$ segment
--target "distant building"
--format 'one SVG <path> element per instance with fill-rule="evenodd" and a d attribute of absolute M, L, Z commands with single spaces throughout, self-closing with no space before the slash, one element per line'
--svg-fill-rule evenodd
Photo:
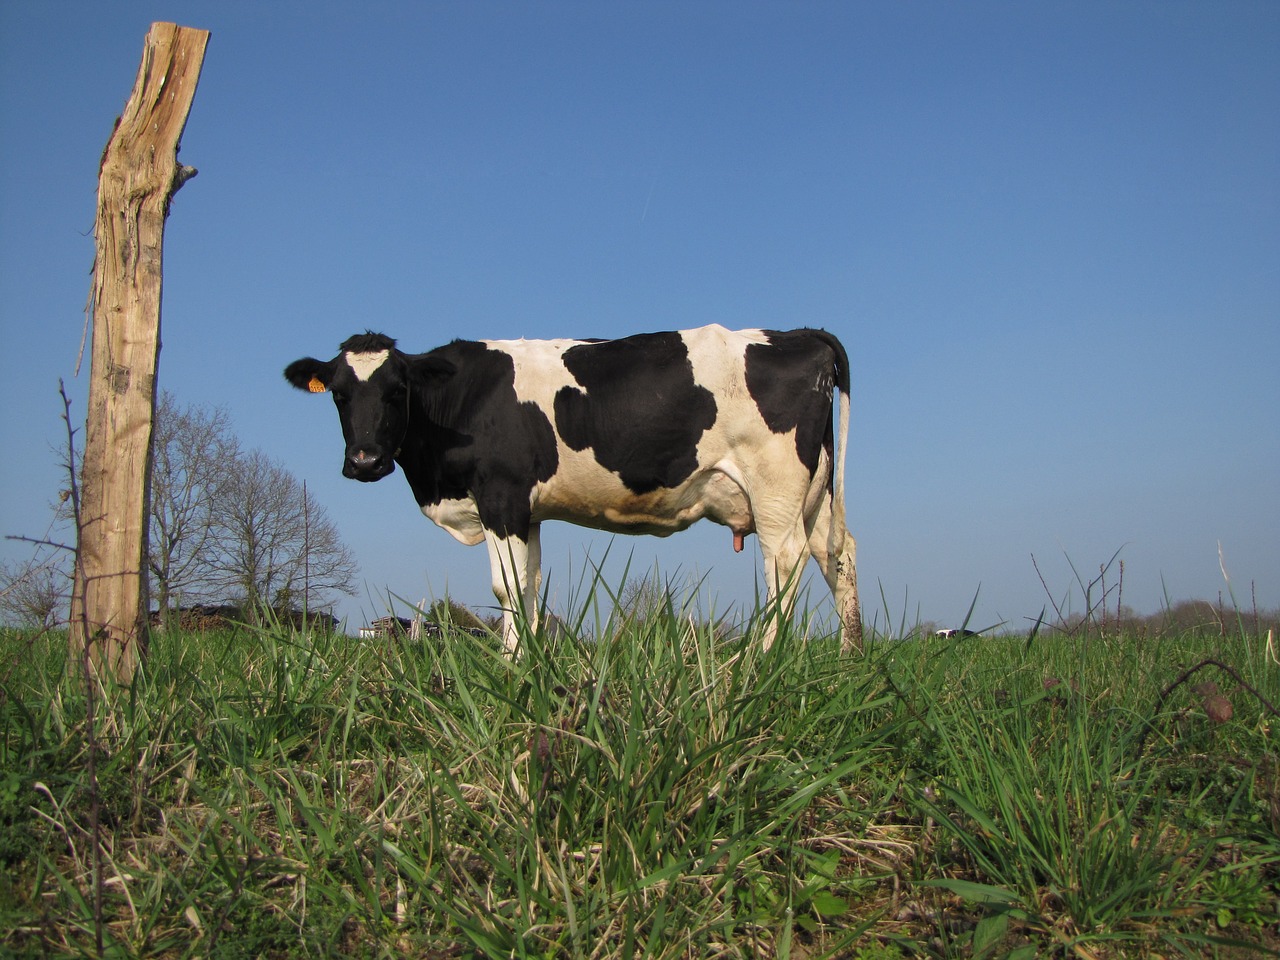
<path fill-rule="evenodd" d="M 392 636 L 397 633 L 408 636 L 413 627 L 413 621 L 402 617 L 386 616 L 372 621 L 369 625 L 359 628 L 359 639 L 375 639 Z"/>
<path fill-rule="evenodd" d="M 375 620 L 366 626 L 359 628 L 358 635 L 360 639 L 370 640 L 390 637 L 397 634 L 416 640 L 442 636 L 442 626 L 433 619 L 421 616 L 415 620 L 401 617 L 386 616 Z M 493 633 L 492 629 L 482 625 L 464 626 L 454 623 L 451 627 L 451 632 L 481 638 L 491 637 Z"/>

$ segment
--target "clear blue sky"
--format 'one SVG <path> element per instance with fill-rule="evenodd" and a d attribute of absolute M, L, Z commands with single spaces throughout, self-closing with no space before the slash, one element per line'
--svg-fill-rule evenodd
<path fill-rule="evenodd" d="M 868 619 L 903 616 L 957 623 L 978 593 L 973 623 L 1022 625 L 1047 603 L 1032 556 L 1058 599 L 1101 564 L 1121 550 L 1125 603 L 1150 613 L 1168 596 L 1216 598 L 1223 587 L 1218 544 L 1240 601 L 1280 606 L 1280 4 L 1272 2 L 864 3 L 24 3 L 0 2 L 0 308 L 4 333 L 0 533 L 43 533 L 47 504 L 60 484 L 58 377 L 66 378 L 82 419 L 87 377 L 73 378 L 92 256 L 97 160 L 131 88 L 150 21 L 168 20 L 213 31 L 180 158 L 201 171 L 176 197 L 166 232 L 162 383 L 184 402 L 225 406 L 246 446 L 263 448 L 303 478 L 359 557 L 363 594 L 342 611 L 358 619 L 390 591 L 413 600 L 449 593 L 477 607 L 491 603 L 485 550 L 462 547 L 420 515 L 401 476 L 364 486 L 340 477 L 341 440 L 332 404 L 289 389 L 280 370 L 299 355 L 332 356 L 346 335 L 373 327 L 417 352 L 459 337 L 607 336 L 704 325 L 829 328 L 847 343 L 854 373 L 848 503 Z M 753 598 L 759 559 L 732 553 L 729 531 L 706 523 L 671 539 L 617 538 L 610 557 L 701 576 L 717 609 Z M 553 596 L 561 603 L 608 538 L 549 523 L 543 541 Z"/>

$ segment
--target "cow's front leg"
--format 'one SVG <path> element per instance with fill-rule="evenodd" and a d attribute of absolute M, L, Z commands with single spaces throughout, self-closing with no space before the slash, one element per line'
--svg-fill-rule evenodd
<path fill-rule="evenodd" d="M 523 594 L 526 614 L 532 627 L 536 627 L 538 622 L 539 604 L 542 580 L 541 565 L 540 523 L 532 523 L 529 532 L 526 562 L 526 573 Z"/>
<path fill-rule="evenodd" d="M 518 644 L 519 634 L 516 624 L 516 616 L 525 616 L 532 627 L 536 627 L 537 610 L 536 595 L 538 579 L 537 572 L 530 576 L 530 562 L 537 559 L 540 553 L 538 532 L 536 526 L 530 529 L 528 540 L 515 534 L 504 537 L 486 529 L 485 536 L 491 567 L 492 588 L 503 614 L 503 643 L 507 657 L 514 657 Z"/>

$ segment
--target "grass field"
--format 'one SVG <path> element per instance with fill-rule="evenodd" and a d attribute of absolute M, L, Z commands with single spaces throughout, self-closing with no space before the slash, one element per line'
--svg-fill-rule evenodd
<path fill-rule="evenodd" d="M 1280 946 L 1280 762 L 1272 704 L 1280 703 L 1280 663 L 1249 625 L 1143 635 L 1084 632 L 972 640 L 872 639 L 863 658 L 841 657 L 837 640 L 802 622 L 764 655 L 754 642 L 761 623 L 702 624 L 673 602 L 643 618 L 596 621 L 589 600 L 576 626 L 533 642 L 516 665 L 473 636 L 372 642 L 279 629 L 156 637 L 144 670 L 129 689 L 99 689 L 91 740 L 82 677 L 65 662 L 64 636 L 0 632 L 0 953 L 28 956 L 95 955 L 162 957 L 859 957 L 1253 957 Z"/>

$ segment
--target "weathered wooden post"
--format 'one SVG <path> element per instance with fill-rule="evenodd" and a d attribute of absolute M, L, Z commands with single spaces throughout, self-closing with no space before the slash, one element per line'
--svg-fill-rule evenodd
<path fill-rule="evenodd" d="M 177 162 L 177 153 L 200 73 L 210 32 L 156 22 L 150 28 L 132 93 L 103 153 L 100 165 L 95 258 L 89 307 L 93 324 L 90 383 L 81 478 L 79 546 L 70 620 L 72 653 L 82 652 L 87 643 L 98 667 L 128 682 L 146 644 L 149 607 L 146 582 L 148 499 L 160 329 L 163 233 L 172 195 L 197 171 Z"/>

